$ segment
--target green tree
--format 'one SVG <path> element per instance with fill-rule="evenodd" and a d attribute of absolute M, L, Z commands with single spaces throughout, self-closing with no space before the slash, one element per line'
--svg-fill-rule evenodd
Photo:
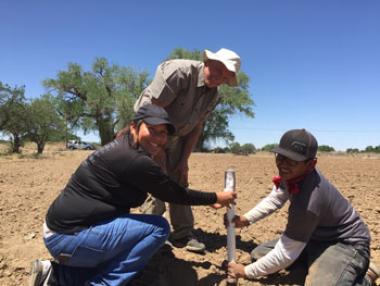
<path fill-rule="evenodd" d="M 229 148 L 231 153 L 233 154 L 237 154 L 238 155 L 242 153 L 241 145 L 237 142 L 233 142 L 229 144 Z"/>
<path fill-rule="evenodd" d="M 12 97 L 11 87 L 5 84 L 3 84 L 0 80 L 0 131 L 3 131 L 3 129 L 5 126 L 5 125 L 9 118 L 9 114 L 7 106 Z"/>
<path fill-rule="evenodd" d="M 357 148 L 348 148 L 347 150 L 346 148 L 346 153 L 353 154 L 358 153 L 361 151 Z"/>
<path fill-rule="evenodd" d="M 27 121 L 28 137 L 31 141 L 36 143 L 37 147 L 37 153 L 42 155 L 46 142 L 63 135 L 64 126 L 64 122 L 62 118 L 58 113 L 55 106 L 53 97 L 49 93 L 39 98 L 32 101 L 28 108 L 27 116 L 28 120 Z"/>
<path fill-rule="evenodd" d="M 26 109 L 25 88 L 24 86 L 18 87 L 17 86 L 13 88 L 8 85 L 4 84 L 0 82 L 0 131 L 10 136 L 12 153 L 20 153 L 23 140 L 27 130 L 26 125 Z"/>
<path fill-rule="evenodd" d="M 198 142 L 196 149 L 200 151 L 205 150 L 205 143 L 219 139 L 224 140 L 227 144 L 234 140 L 234 136 L 229 129 L 229 118 L 236 113 L 241 113 L 248 117 L 253 118 L 254 116 L 253 108 L 254 103 L 249 93 L 249 79 L 248 75 L 241 71 L 238 75 L 239 86 L 235 87 L 224 85 L 219 88 L 219 93 L 221 96 L 221 101 L 205 122 L 204 130 Z M 175 48 L 169 56 L 168 59 L 183 59 L 202 60 L 202 52 L 198 50 L 191 51 L 181 48 Z"/>
<path fill-rule="evenodd" d="M 133 118 L 133 104 L 138 96 L 146 85 L 148 74 L 145 72 L 138 73 L 130 68 L 114 65 L 110 65 L 105 58 L 97 58 L 94 62 L 91 71 L 84 71 L 80 65 L 73 63 L 69 64 L 67 71 L 59 71 L 55 79 L 48 79 L 43 82 L 45 86 L 55 92 L 57 97 L 61 100 L 60 111 L 64 118 L 70 128 L 83 128 L 85 132 L 96 129 L 99 133 L 102 146 L 114 139 L 115 130 L 124 126 Z"/>
<path fill-rule="evenodd" d="M 202 51 L 196 49 L 191 51 L 183 48 L 175 48 L 170 54 L 167 60 L 172 59 L 188 59 L 202 61 L 203 59 L 202 55 Z"/>
<path fill-rule="evenodd" d="M 380 153 L 380 145 L 374 147 L 370 145 L 371 146 L 367 146 L 364 151 L 365 152 Z"/>
<path fill-rule="evenodd" d="M 267 144 L 260 149 L 262 151 L 267 151 L 269 152 L 273 150 L 278 144 L 272 143 L 274 144 Z"/>
<path fill-rule="evenodd" d="M 374 147 L 370 145 L 371 146 L 367 146 L 364 151 L 365 152 L 374 152 Z"/>
<path fill-rule="evenodd" d="M 254 145 L 255 144 L 247 143 L 241 146 L 242 153 L 247 155 L 250 154 L 254 154 L 256 153 L 256 149 Z"/>
<path fill-rule="evenodd" d="M 197 145 L 197 151 L 206 151 L 205 143 L 210 140 L 214 140 L 214 142 L 217 138 L 221 138 L 227 143 L 232 142 L 235 138 L 232 132 L 228 128 L 228 116 L 225 111 L 223 111 L 221 107 L 217 106 L 215 110 L 211 113 L 204 125 L 204 128 Z"/>
<path fill-rule="evenodd" d="M 318 151 L 325 152 L 333 152 L 336 150 L 332 147 L 327 145 L 321 145 L 318 147 Z"/>
<path fill-rule="evenodd" d="M 245 155 L 254 154 L 256 151 L 256 149 L 254 145 L 250 143 L 248 143 L 241 145 L 237 142 L 231 142 L 229 146 L 229 151 L 234 154 L 239 155 Z"/>

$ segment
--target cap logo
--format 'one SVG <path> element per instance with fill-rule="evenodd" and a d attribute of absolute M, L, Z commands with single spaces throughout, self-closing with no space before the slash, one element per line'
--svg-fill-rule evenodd
<path fill-rule="evenodd" d="M 306 144 L 298 141 L 295 141 L 291 143 L 291 146 L 292 150 L 300 154 L 306 154 L 307 152 L 307 148 Z"/>

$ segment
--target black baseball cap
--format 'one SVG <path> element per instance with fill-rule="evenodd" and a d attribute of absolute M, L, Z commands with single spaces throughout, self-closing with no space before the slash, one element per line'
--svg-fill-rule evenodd
<path fill-rule="evenodd" d="M 304 161 L 315 158 L 317 153 L 318 148 L 318 144 L 316 138 L 309 132 L 304 129 L 293 129 L 288 131 L 281 137 L 279 145 L 272 150 L 272 152 L 280 154 L 292 160 L 297 161 Z"/>
<path fill-rule="evenodd" d="M 168 129 L 169 134 L 173 134 L 175 131 L 175 127 L 171 122 L 167 113 L 164 108 L 161 107 L 153 104 L 145 104 L 138 109 L 133 120 L 135 122 L 143 121 L 149 125 L 155 125 L 166 124 Z"/>

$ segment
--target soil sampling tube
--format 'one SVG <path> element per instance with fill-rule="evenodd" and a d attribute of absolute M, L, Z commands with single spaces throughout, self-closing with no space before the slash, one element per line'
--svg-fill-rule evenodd
<path fill-rule="evenodd" d="M 236 242 L 235 225 L 233 222 L 233 219 L 235 215 L 235 205 L 231 204 L 230 207 L 227 207 L 227 218 L 228 222 L 227 231 L 227 258 L 228 262 L 235 261 Z M 225 171 L 225 182 L 224 191 L 235 191 L 236 185 L 236 178 L 234 169 L 230 168 Z M 229 276 L 227 278 L 227 285 L 237 285 L 237 279 Z"/>

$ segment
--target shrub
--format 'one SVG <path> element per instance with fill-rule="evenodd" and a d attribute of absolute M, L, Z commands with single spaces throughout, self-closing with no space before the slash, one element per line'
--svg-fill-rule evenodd
<path fill-rule="evenodd" d="M 318 147 L 318 151 L 323 152 L 333 152 L 336 150 L 332 147 L 327 145 L 321 145 Z"/>

